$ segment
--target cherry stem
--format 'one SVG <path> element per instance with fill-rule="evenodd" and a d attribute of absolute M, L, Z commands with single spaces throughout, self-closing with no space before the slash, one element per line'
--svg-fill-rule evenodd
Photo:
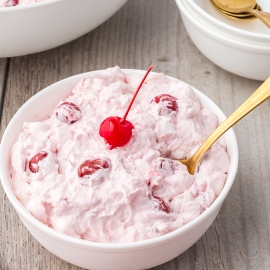
<path fill-rule="evenodd" d="M 137 89 L 127 109 L 123 117 L 120 121 L 120 123 L 124 123 L 129 112 L 136 97 L 144 82 L 146 78 L 150 72 L 154 67 L 153 63 L 148 69 L 140 84 Z"/>

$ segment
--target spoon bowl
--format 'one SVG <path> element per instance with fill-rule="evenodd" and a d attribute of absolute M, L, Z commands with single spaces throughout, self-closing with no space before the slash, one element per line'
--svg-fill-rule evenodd
<path fill-rule="evenodd" d="M 258 106 L 263 102 L 270 97 L 270 76 L 249 98 L 237 109 L 211 133 L 208 137 L 193 156 L 185 160 L 178 160 L 183 164 L 187 166 L 187 169 L 190 174 L 194 175 L 199 163 L 206 152 L 213 144 L 217 139 L 229 129 L 246 115 Z"/>
<path fill-rule="evenodd" d="M 235 13 L 239 13 L 248 12 L 253 9 L 256 5 L 256 1 L 254 0 L 241 0 L 235 1 L 237 0 L 212 0 L 218 8 L 219 8 L 228 12 Z"/>
<path fill-rule="evenodd" d="M 244 19 L 254 19 L 257 17 L 249 13 L 245 12 L 239 13 L 235 13 L 229 12 L 225 10 L 221 9 L 211 0 L 210 1 L 213 5 L 217 9 L 222 13 L 231 18 L 243 20 Z M 257 10 L 262 11 L 262 9 L 257 3 L 254 8 L 254 10 Z"/>
<path fill-rule="evenodd" d="M 239 1 L 231 0 L 210 0 L 219 11 L 230 17 L 239 18 L 243 19 L 244 18 L 252 18 L 256 17 L 262 21 L 269 29 L 270 27 L 270 13 L 264 12 L 259 9 L 257 4 L 255 0 L 237 0 Z"/>

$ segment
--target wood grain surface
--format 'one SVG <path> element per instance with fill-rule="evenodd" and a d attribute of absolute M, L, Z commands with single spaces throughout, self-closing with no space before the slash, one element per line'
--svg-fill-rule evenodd
<path fill-rule="evenodd" d="M 210 97 L 228 115 L 236 109 L 261 83 L 234 75 L 218 67 L 203 56 L 193 44 L 184 28 L 177 6 L 173 0 L 130 0 L 122 9 L 106 22 L 88 34 L 70 43 L 48 51 L 31 55 L 0 60 L 0 70 L 1 138 L 10 119 L 23 103 L 40 90 L 57 81 L 75 74 L 117 65 L 124 68 L 147 69 L 150 63 L 156 64 L 155 70 L 180 79 L 192 85 Z M 213 224 L 201 239 L 188 250 L 173 260 L 157 267 L 152 270 L 209 269 L 270 269 L 270 138 L 270 102 L 267 100 L 235 126 L 234 130 L 238 139 L 240 159 L 238 172 L 231 190 Z M 0 270 L 29 270 L 50 269 L 54 270 L 67 269 L 77 270 L 81 269 L 58 258 L 41 246 L 27 231 L 9 202 L 1 186 L 0 191 Z"/>

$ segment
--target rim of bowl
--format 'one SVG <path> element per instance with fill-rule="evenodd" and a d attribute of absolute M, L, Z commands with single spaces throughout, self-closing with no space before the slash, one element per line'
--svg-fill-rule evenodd
<path fill-rule="evenodd" d="M 213 16 L 208 13 L 192 0 L 183 0 L 183 2 L 185 1 L 186 2 L 195 10 L 212 23 L 216 24 L 221 27 L 226 28 L 227 30 L 235 32 L 235 34 L 240 34 L 246 36 L 250 36 L 250 37 L 263 39 L 266 41 L 270 41 L 270 35 L 267 35 L 250 32 L 243 30 L 225 23 L 217 19 Z M 184 5 L 185 5 L 185 3 L 183 3 Z"/>
<path fill-rule="evenodd" d="M 192 25 L 196 27 L 199 31 L 211 38 L 219 42 L 238 49 L 246 51 L 253 52 L 260 54 L 270 54 L 270 46 L 266 46 L 249 43 L 245 43 L 237 40 L 234 40 L 213 30 L 206 27 L 204 23 L 203 22 L 198 20 L 194 17 L 190 13 L 186 8 L 182 2 L 182 0 L 175 0 L 182 15 L 182 12 L 185 16 L 187 20 L 188 19 Z"/>
<path fill-rule="evenodd" d="M 10 7 L 6 7 L 0 8 L 0 13 L 3 12 L 3 13 L 7 12 L 11 12 L 16 11 L 30 9 L 37 7 L 49 5 L 53 3 L 65 1 L 66 0 L 47 0 L 45 1 L 39 2 L 23 5 L 14 6 Z"/>
<path fill-rule="evenodd" d="M 73 237 L 57 231 L 34 218 L 19 201 L 15 196 L 10 185 L 9 178 L 9 171 L 4 173 L 4 166 L 2 161 L 0 164 L 0 176 L 2 184 L 6 194 L 19 216 L 24 218 L 33 226 L 43 233 L 57 240 L 69 245 L 100 251 L 115 252 L 136 250 L 149 247 L 163 244 L 183 235 L 194 229 L 217 211 L 218 211 L 226 197 L 234 181 L 238 166 L 238 144 L 233 130 L 232 128 L 226 132 L 231 139 L 230 143 L 234 149 L 230 158 L 230 165 L 229 169 L 230 173 L 227 178 L 224 186 L 221 192 L 214 202 L 201 214 L 193 220 L 181 227 L 169 233 L 150 239 L 135 242 L 125 243 L 105 243 L 93 242 Z M 72 76 L 54 83 L 38 92 L 22 105 L 22 106 L 14 115 L 8 125 L 3 135 L 0 147 L 0 160 L 6 160 L 3 149 L 5 146 L 5 141 L 9 141 L 10 125 L 16 122 L 16 118 L 27 105 L 30 101 L 34 101 L 43 95 L 50 91 L 50 89 L 56 87 L 60 88 L 63 83 L 77 80 L 77 82 L 84 77 L 88 77 L 95 74 L 98 74 L 105 70 L 97 70 Z M 226 117 L 220 108 L 207 96 L 192 86 L 193 91 L 194 90 L 200 101 L 205 101 L 210 104 L 215 109 L 212 109 L 220 119 L 218 121 L 223 121 Z M 146 71 L 134 69 L 120 69 L 127 75 L 137 74 L 143 76 Z M 180 80 L 166 75 L 166 76 L 175 80 L 182 81 Z M 65 94 L 67 94 L 72 89 L 68 89 Z M 159 74 L 156 72 L 152 72 L 152 74 Z M 10 147 L 8 150 L 10 156 Z M 9 158 L 7 162 L 9 163 Z"/>

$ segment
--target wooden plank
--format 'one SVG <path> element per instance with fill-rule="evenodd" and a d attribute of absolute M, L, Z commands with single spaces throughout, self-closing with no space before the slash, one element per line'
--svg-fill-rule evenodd
<path fill-rule="evenodd" d="M 157 64 L 155 70 L 178 78 L 196 87 L 215 101 L 227 115 L 235 109 L 259 86 L 260 82 L 239 77 L 223 70 L 212 63 L 201 54 L 189 38 L 184 28 L 176 5 L 173 0 L 131 0 L 108 21 L 90 33 L 70 43 L 55 49 L 32 55 L 10 59 L 9 74 L 7 80 L 0 136 L 13 115 L 27 99 L 45 87 L 57 81 L 72 75 L 92 70 L 103 69 L 110 66 L 118 65 L 123 68 L 147 69 L 150 63 Z M 238 173 L 235 182 L 216 219 L 204 236 L 191 248 L 173 260 L 152 270 L 209 269 L 270 269 L 269 243 L 270 221 L 270 180 L 270 143 L 268 139 L 270 132 L 270 103 L 267 101 L 236 125 L 234 129 L 238 138 L 240 158 Z M 6 270 L 29 269 L 35 270 L 42 269 L 81 269 L 58 258 L 45 249 L 28 233 L 0 187 L 0 236 L 0 269 Z M 7 60 L 0 60 L 0 65 L 3 71 Z M 0 67 L 0 77 L 3 72 Z"/>
<path fill-rule="evenodd" d="M 0 58 L 0 120 L 1 118 L 2 109 L 3 105 L 4 93 L 5 84 L 6 80 L 5 81 L 6 77 L 7 67 L 8 63 L 8 59 L 4 58 Z"/>

